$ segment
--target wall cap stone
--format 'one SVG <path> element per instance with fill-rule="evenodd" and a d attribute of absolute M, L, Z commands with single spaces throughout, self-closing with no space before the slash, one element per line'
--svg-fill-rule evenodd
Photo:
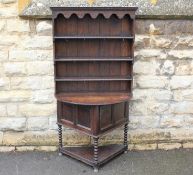
<path fill-rule="evenodd" d="M 154 18 L 165 19 L 180 18 L 178 19 L 186 18 L 190 19 L 193 18 L 193 10 L 192 12 L 193 5 L 193 1 L 191 0 L 185 0 L 187 1 L 181 0 L 124 0 L 120 1 L 104 0 L 52 0 L 29 0 L 25 1 L 23 0 L 19 0 L 18 7 L 19 5 L 19 12 L 21 17 L 38 18 L 51 18 L 51 13 L 50 6 L 59 7 L 63 6 L 68 7 L 121 7 L 136 6 L 140 8 L 137 12 L 137 18 L 148 18 L 152 19 Z"/>

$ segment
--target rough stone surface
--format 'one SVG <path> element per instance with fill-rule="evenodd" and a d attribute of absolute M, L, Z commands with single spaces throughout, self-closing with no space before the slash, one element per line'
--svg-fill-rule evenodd
<path fill-rule="evenodd" d="M 18 104 L 13 103 L 9 104 L 11 103 L 7 104 L 7 115 L 10 117 L 18 117 Z"/>
<path fill-rule="evenodd" d="M 52 37 L 50 36 L 36 36 L 32 37 L 27 37 L 27 38 L 23 40 L 22 45 L 24 48 L 29 49 L 36 49 L 43 48 L 45 49 L 52 48 L 53 44 Z"/>
<path fill-rule="evenodd" d="M 6 75 L 11 76 L 19 76 L 17 75 L 21 76 L 26 74 L 25 63 L 6 63 L 4 66 L 4 68 Z"/>
<path fill-rule="evenodd" d="M 49 62 L 43 61 L 45 62 L 41 61 L 33 61 L 35 62 L 30 62 L 25 66 L 27 66 L 26 70 L 27 68 L 27 74 L 31 76 L 32 74 L 32 76 L 35 75 L 53 75 L 54 69 L 53 64 L 50 60 Z"/>
<path fill-rule="evenodd" d="M 26 118 L 15 118 L 1 117 L 0 119 L 1 121 L 0 126 L 0 130 L 3 131 L 11 130 L 18 131 L 22 131 L 26 129 L 25 126 L 26 128 Z"/>
<path fill-rule="evenodd" d="M 183 148 L 193 148 L 193 143 L 183 143 Z"/>
<path fill-rule="evenodd" d="M 157 149 L 157 144 L 135 144 L 133 149 L 136 150 L 153 150 Z"/>
<path fill-rule="evenodd" d="M 28 117 L 37 117 L 42 116 L 42 117 L 46 116 L 44 117 L 53 116 L 55 114 L 56 110 L 56 105 L 54 104 L 40 104 L 42 105 L 36 104 L 20 104 L 19 106 L 19 110 L 21 114 L 22 115 Z"/>
<path fill-rule="evenodd" d="M 7 116 L 6 104 L 5 106 L 5 104 L 1 104 L 0 107 L 0 117 L 4 117 Z"/>
<path fill-rule="evenodd" d="M 44 130 L 48 129 L 48 118 L 46 117 L 31 117 L 27 119 L 27 129 L 33 131 Z"/>
<path fill-rule="evenodd" d="M 133 97 L 130 103 L 130 119 L 128 137 L 129 145 L 130 149 L 157 149 L 156 145 L 165 144 L 164 148 L 171 148 L 171 143 L 180 143 L 184 144 L 193 143 L 193 55 L 193 25 L 192 20 L 151 20 L 137 19 L 136 24 L 136 37 L 135 50 L 134 73 L 134 82 Z M 24 19 L 17 17 L 17 2 L 7 3 L 1 3 L 0 8 L 0 13 L 1 17 L 0 24 L 0 126 L 0 145 L 8 146 L 11 145 L 13 149 L 28 150 L 49 150 L 48 146 L 53 146 L 53 151 L 58 143 L 57 133 L 56 100 L 54 97 L 53 55 L 52 24 L 51 20 Z M 89 137 L 78 134 L 68 128 L 64 128 L 64 141 L 65 145 L 87 145 L 92 143 Z M 114 143 L 123 143 L 123 130 L 121 128 L 99 139 L 101 144 Z M 157 7 L 164 1 L 158 1 Z M 75 5 L 78 2 L 69 2 Z M 121 3 L 115 0 L 113 3 Z"/>
<path fill-rule="evenodd" d="M 0 152 L 10 152 L 15 151 L 15 147 L 13 146 L 0 146 Z"/>
<path fill-rule="evenodd" d="M 184 16 L 182 15 L 189 16 L 193 16 L 191 6 L 192 8 L 193 4 L 191 0 L 187 1 L 185 5 L 183 0 L 171 1 L 165 0 L 159 1 L 139 0 L 141 1 L 132 0 L 128 1 L 126 0 L 120 1 L 100 0 L 93 1 L 85 0 L 64 0 L 56 1 L 58 0 L 52 1 L 47 0 L 41 1 L 33 0 L 29 7 L 27 8 L 23 11 L 22 15 L 27 16 L 31 16 L 46 17 L 51 15 L 51 12 L 49 8 L 51 6 L 76 6 L 78 7 L 83 6 L 81 7 L 90 6 L 102 6 L 100 7 L 108 6 L 106 7 L 112 6 L 116 6 L 114 7 L 121 6 L 138 6 L 139 8 L 138 14 L 147 16 L 145 15 L 155 16 L 159 15 L 163 16 L 164 15 L 168 16 L 166 15 L 172 16 L 170 15 L 177 16 L 175 15 Z M 177 9 L 179 10 L 174 10 Z"/>
<path fill-rule="evenodd" d="M 52 33 L 52 25 L 51 21 L 42 21 L 38 22 L 38 23 L 36 27 L 37 33 L 41 35 L 51 35 Z"/>
<path fill-rule="evenodd" d="M 8 20 L 7 21 L 7 31 L 10 32 L 30 32 L 29 20 L 14 19 L 10 19 Z"/>
<path fill-rule="evenodd" d="M 8 60 L 8 52 L 6 51 L 0 51 L 0 62 L 3 62 Z"/>
<path fill-rule="evenodd" d="M 10 61 L 16 61 L 14 62 L 19 61 L 17 62 L 24 61 L 26 62 L 31 61 L 43 61 L 52 60 L 53 56 L 53 54 L 52 50 L 33 50 L 17 49 L 11 49 L 9 53 L 9 57 Z"/>
<path fill-rule="evenodd" d="M 156 74 L 159 69 L 160 64 L 158 62 L 154 61 L 150 62 L 150 61 L 148 62 L 136 61 L 134 65 L 134 73 L 137 74 L 143 74 L 156 75 Z"/>
<path fill-rule="evenodd" d="M 170 85 L 171 89 L 180 89 L 178 88 L 184 89 L 192 86 L 193 82 L 193 76 L 173 76 L 170 82 Z"/>
<path fill-rule="evenodd" d="M 140 77 L 136 78 L 136 82 L 139 87 L 142 88 L 166 88 L 168 85 L 168 81 L 167 77 L 161 76 L 151 76 L 153 75 L 145 76 L 141 75 Z"/>
<path fill-rule="evenodd" d="M 3 132 L 0 132 L 0 145 L 2 145 L 3 139 Z"/>
<path fill-rule="evenodd" d="M 170 150 L 173 149 L 178 149 L 182 147 L 182 144 L 180 143 L 161 143 L 159 144 L 158 145 L 158 149 Z"/>
<path fill-rule="evenodd" d="M 174 73 L 175 69 L 174 63 L 172 61 L 168 60 L 166 60 L 163 65 L 161 69 L 161 73 L 167 75 L 172 75 Z"/>

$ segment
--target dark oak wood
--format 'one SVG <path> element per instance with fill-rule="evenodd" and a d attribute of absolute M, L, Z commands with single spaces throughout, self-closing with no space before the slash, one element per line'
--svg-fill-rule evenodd
<path fill-rule="evenodd" d="M 57 101 L 57 117 L 59 140 L 59 148 L 60 152 L 82 161 L 94 167 L 96 172 L 99 166 L 126 150 L 128 146 L 127 142 L 128 122 L 129 112 L 128 114 L 129 102 L 132 97 L 133 71 L 135 30 L 134 31 L 135 19 L 135 15 L 136 7 L 97 7 L 93 8 L 57 7 L 52 7 L 53 17 L 53 31 L 54 53 L 55 94 Z M 67 148 L 63 147 L 62 138 L 62 127 L 63 125 L 74 129 L 78 131 L 93 137 L 93 147 L 73 147 Z M 112 145 L 99 147 L 99 137 L 107 133 L 120 126 L 124 126 L 124 141 L 123 145 Z"/>
<path fill-rule="evenodd" d="M 117 93 L 113 92 L 115 93 L 61 93 L 56 95 L 56 98 L 61 102 L 70 103 L 68 104 L 86 105 L 105 105 L 114 104 L 118 103 L 125 102 L 131 99 L 131 95 L 128 93 Z"/>
<path fill-rule="evenodd" d="M 75 158 L 94 167 L 95 165 L 96 167 L 96 162 L 94 158 L 93 157 L 93 147 L 89 146 L 90 147 L 65 147 L 61 149 L 61 151 L 62 153 L 74 158 Z M 101 165 L 108 162 L 108 161 L 122 153 L 126 150 L 124 146 L 125 145 L 111 145 L 107 146 L 100 146 L 98 149 L 98 155 L 97 166 Z"/>

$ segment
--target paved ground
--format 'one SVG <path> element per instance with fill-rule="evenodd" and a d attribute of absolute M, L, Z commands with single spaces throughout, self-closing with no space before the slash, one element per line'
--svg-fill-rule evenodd
<path fill-rule="evenodd" d="M 98 174 L 93 172 L 92 168 L 82 163 L 70 158 L 63 156 L 59 157 L 57 153 L 42 153 L 37 152 L 17 153 L 0 153 L 0 175 L 95 175 L 146 175 L 193 175 L 193 150 L 181 150 L 163 151 L 149 151 L 131 152 L 122 155 L 110 162 L 100 169 Z"/>

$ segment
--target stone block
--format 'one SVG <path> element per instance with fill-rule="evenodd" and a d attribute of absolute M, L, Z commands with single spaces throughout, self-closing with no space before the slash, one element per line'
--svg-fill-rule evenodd
<path fill-rule="evenodd" d="M 0 104 L 0 117 L 6 117 L 7 115 L 7 113 L 6 104 Z"/>
<path fill-rule="evenodd" d="M 50 131 L 46 130 L 48 131 L 36 131 L 18 132 L 5 132 L 3 140 L 3 145 L 8 145 L 13 146 L 11 145 L 18 146 L 57 146 L 58 144 L 58 136 L 57 131 Z M 90 137 L 78 133 L 70 130 L 66 130 L 63 135 L 64 138 L 63 143 L 64 141 L 64 146 L 71 145 L 89 145 L 90 143 Z"/>
<path fill-rule="evenodd" d="M 3 141 L 3 145 L 8 145 L 13 146 L 11 145 L 18 146 L 47 146 L 54 146 L 58 145 L 58 141 L 57 132 L 55 131 L 27 131 L 25 132 L 5 132 L 4 134 Z M 79 139 L 80 141 L 82 140 L 80 139 Z"/>
<path fill-rule="evenodd" d="M 9 130 L 18 131 L 22 131 L 26 129 L 26 118 L 22 117 L 17 117 L 19 118 L 13 117 L 15 118 L 4 117 L 0 117 L 0 130 L 3 131 L 11 131 Z"/>
<path fill-rule="evenodd" d="M 31 131 L 37 131 L 44 130 L 48 129 L 48 122 L 49 118 L 45 117 L 29 117 L 27 120 L 27 129 Z"/>
<path fill-rule="evenodd" d="M 156 58 L 154 57 L 158 58 L 156 57 L 161 58 L 165 56 L 166 55 L 162 55 L 164 54 L 162 50 L 158 49 L 142 49 L 140 50 L 135 53 L 137 55 L 135 56 L 146 58 Z"/>
<path fill-rule="evenodd" d="M 129 115 L 129 128 L 132 129 L 144 129 L 157 128 L 159 125 L 160 117 L 158 116 L 135 116 L 131 115 L 130 117 Z"/>
<path fill-rule="evenodd" d="M 192 149 L 193 147 L 193 143 L 191 142 L 186 142 L 188 143 L 183 143 L 183 148 L 188 149 Z"/>
<path fill-rule="evenodd" d="M 0 16 L 3 17 L 10 17 L 8 18 L 13 17 L 17 17 L 18 16 L 17 3 L 10 4 L 12 5 L 6 4 L 4 2 L 4 4 L 0 6 Z M 9 2 L 12 1 L 17 1 L 15 0 L 1 0 L 5 2 L 7 1 Z"/>
<path fill-rule="evenodd" d="M 21 152 L 36 151 L 40 151 L 43 152 L 41 151 L 50 152 L 54 152 L 58 150 L 58 147 L 56 146 L 17 146 L 16 149 L 16 151 Z"/>
<path fill-rule="evenodd" d="M 3 141 L 3 133 L 4 132 L 0 131 L 0 145 L 2 145 Z"/>
<path fill-rule="evenodd" d="M 175 68 L 173 61 L 169 60 L 166 60 L 163 64 L 161 68 L 161 74 L 167 75 L 171 75 L 174 74 Z"/>
<path fill-rule="evenodd" d="M 21 116 L 32 117 L 46 117 L 53 116 L 56 112 L 56 104 L 40 104 L 42 105 L 36 104 L 19 104 L 19 114 L 23 115 Z"/>
<path fill-rule="evenodd" d="M 13 102 L 22 102 L 26 101 L 30 99 L 30 92 L 28 91 L 18 91 L 20 90 L 16 91 L 12 90 L 13 91 L 0 91 L 0 102 L 10 102 L 8 103 Z"/>
<path fill-rule="evenodd" d="M 132 102 L 130 106 L 131 106 L 130 109 L 130 114 L 136 116 L 136 115 L 143 116 L 155 115 L 159 115 L 163 114 L 168 113 L 169 108 L 169 104 L 168 103 L 160 102 L 155 102 L 154 100 L 150 100 L 146 99 L 147 100 L 143 100 L 139 102 L 137 101 Z"/>
<path fill-rule="evenodd" d="M 0 152 L 11 152 L 15 151 L 15 147 L 13 146 L 0 146 Z"/>
<path fill-rule="evenodd" d="M 20 36 L 15 34 L 16 35 L 0 35 L 0 45 L 1 47 L 5 47 L 6 50 L 8 46 L 12 46 L 16 44 L 20 41 Z"/>
<path fill-rule="evenodd" d="M 144 129 L 139 129 L 135 130 L 130 130 L 130 132 L 128 132 L 128 137 L 129 143 L 136 144 L 150 144 L 154 143 L 153 144 L 159 141 L 160 142 L 170 142 L 171 140 L 171 131 L 167 130 L 155 129 L 148 129 L 150 130 Z"/>
<path fill-rule="evenodd" d="M 192 86 L 193 82 L 193 76 L 174 76 L 171 78 L 170 85 L 171 89 L 184 89 Z"/>
<path fill-rule="evenodd" d="M 144 48 L 150 46 L 150 37 L 147 35 L 136 35 L 135 41 L 135 45 L 136 49 Z"/>
<path fill-rule="evenodd" d="M 164 76 L 154 76 L 150 75 L 144 76 L 143 75 L 135 78 L 137 79 L 135 80 L 137 85 L 141 88 L 166 88 L 168 86 L 169 82 L 168 78 Z"/>
<path fill-rule="evenodd" d="M 0 32 L 4 30 L 6 23 L 6 21 L 2 19 L 1 18 L 0 25 Z"/>
<path fill-rule="evenodd" d="M 134 65 L 134 66 L 133 70 L 135 74 L 143 74 L 156 75 L 157 73 L 158 71 L 159 73 L 159 68 L 160 64 L 158 62 L 154 61 L 147 61 L 149 62 L 141 61 L 136 61 Z"/>
<path fill-rule="evenodd" d="M 157 144 L 135 144 L 133 149 L 136 150 L 153 150 L 157 149 Z"/>
<path fill-rule="evenodd" d="M 37 48 L 51 49 L 53 46 L 53 41 L 52 36 L 36 36 L 32 37 L 28 37 L 23 40 L 22 45 L 24 48 L 31 49 L 39 49 Z"/>
<path fill-rule="evenodd" d="M 4 70 L 6 75 L 9 76 L 21 76 L 26 75 L 26 72 L 25 63 L 17 62 L 13 63 L 5 63 L 4 66 Z"/>
<path fill-rule="evenodd" d="M 12 104 L 7 104 L 7 113 L 8 117 L 18 117 L 18 104 L 16 103 L 17 104 L 13 103 L 10 103 Z"/>
<path fill-rule="evenodd" d="M 178 102 L 183 101 L 193 101 L 193 89 L 186 89 L 182 90 L 175 90 L 174 92 L 173 99 L 176 101 L 180 101 Z"/>
<path fill-rule="evenodd" d="M 151 46 L 159 48 L 164 48 L 165 49 L 170 48 L 171 44 L 172 44 L 172 40 L 170 39 L 165 38 L 158 36 L 154 36 L 152 37 L 151 38 Z"/>
<path fill-rule="evenodd" d="M 169 115 L 163 115 L 161 118 L 160 123 L 160 127 L 163 128 L 179 128 L 184 126 L 185 125 L 184 122 L 184 117 L 182 116 L 172 116 L 171 114 Z"/>
<path fill-rule="evenodd" d="M 54 73 L 54 69 L 53 62 L 49 61 L 51 62 L 45 61 L 33 61 L 35 62 L 31 62 L 27 63 L 27 74 L 31 76 L 32 74 L 32 76 L 37 75 L 53 75 Z"/>
<path fill-rule="evenodd" d="M 162 101 L 171 100 L 172 96 L 172 91 L 168 90 L 156 89 L 139 89 L 135 88 L 134 90 L 133 88 L 133 99 L 136 100 L 146 99 L 155 100 Z"/>
<path fill-rule="evenodd" d="M 193 39 L 192 35 L 187 35 L 189 36 L 178 36 L 176 37 L 178 40 L 176 44 L 176 48 L 187 48 L 193 46 Z"/>
<path fill-rule="evenodd" d="M 17 1 L 15 0 L 1 0 L 1 3 L 6 4 L 15 3 Z"/>
<path fill-rule="evenodd" d="M 158 145 L 158 149 L 169 150 L 182 148 L 182 144 L 180 143 L 159 143 Z"/>
<path fill-rule="evenodd" d="M 24 62 L 33 61 L 52 61 L 53 57 L 53 52 L 50 48 L 50 50 L 28 50 L 16 49 L 12 50 L 12 48 L 9 53 L 9 60 L 12 61 L 16 62 L 17 61 L 26 61 Z"/>
<path fill-rule="evenodd" d="M 0 90 L 9 90 L 10 88 L 10 81 L 8 77 L 0 77 Z"/>
<path fill-rule="evenodd" d="M 47 90 L 40 90 L 34 91 L 32 92 L 31 101 L 35 103 L 45 104 L 46 103 L 53 103 L 55 99 L 54 95 L 54 91 L 53 89 L 49 89 Z"/>
<path fill-rule="evenodd" d="M 54 87 L 54 76 L 31 76 L 27 77 L 19 77 L 11 78 L 11 85 L 12 89 L 17 90 L 38 90 L 53 89 Z"/>
<path fill-rule="evenodd" d="M 36 30 L 39 35 L 51 35 L 52 33 L 52 25 L 51 21 L 38 21 L 37 25 L 36 26 Z"/>
<path fill-rule="evenodd" d="M 0 62 L 4 62 L 8 60 L 8 52 L 6 51 L 0 51 Z"/>
<path fill-rule="evenodd" d="M 193 57 L 193 50 L 171 50 L 168 52 L 168 56 L 172 58 L 183 59 L 192 59 Z"/>
<path fill-rule="evenodd" d="M 29 20 L 24 20 L 22 19 L 17 18 L 13 19 L 7 19 L 7 31 L 10 32 L 30 32 Z"/>
<path fill-rule="evenodd" d="M 57 130 L 58 129 L 57 120 L 57 116 L 51 116 L 53 117 L 49 117 L 49 129 L 52 130 Z"/>
<path fill-rule="evenodd" d="M 193 103 L 192 101 L 188 102 L 186 101 L 180 101 L 182 102 L 178 102 L 171 104 L 171 107 L 170 112 L 176 114 L 193 114 Z"/>
<path fill-rule="evenodd" d="M 189 60 L 186 60 L 182 61 L 178 61 L 176 66 L 175 75 L 193 75 L 193 62 L 192 62 Z"/>

